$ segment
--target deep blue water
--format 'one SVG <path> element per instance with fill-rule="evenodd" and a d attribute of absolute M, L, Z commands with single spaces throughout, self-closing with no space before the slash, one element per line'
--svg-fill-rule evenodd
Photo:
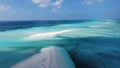
<path fill-rule="evenodd" d="M 44 21 L 0 21 L 0 27 L 1 31 L 14 30 L 19 29 L 23 29 L 27 28 L 36 27 L 49 26 L 53 26 L 61 24 L 68 24 L 69 22 L 69 24 L 81 22 L 81 23 L 86 21 L 84 20 L 79 21 L 81 20 L 65 20 L 51 21 L 46 21 L 42 20 Z"/>
<path fill-rule="evenodd" d="M 72 21 L 14 21 L 6 22 L 8 21 L 0 22 L 0 64 L 0 68 L 9 68 L 13 65 L 17 64 L 18 62 L 22 61 L 27 58 L 39 52 L 41 48 L 47 47 L 50 46 L 57 46 L 65 48 L 68 51 L 76 66 L 76 68 L 119 68 L 120 66 L 120 28 L 119 30 L 120 25 L 120 21 L 118 20 L 79 20 L 75 21 L 76 20 Z M 37 34 L 37 38 L 36 36 Z"/>

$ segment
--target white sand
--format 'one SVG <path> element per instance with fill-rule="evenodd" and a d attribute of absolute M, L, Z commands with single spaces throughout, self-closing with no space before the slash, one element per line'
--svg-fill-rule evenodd
<path fill-rule="evenodd" d="M 34 40 L 41 39 L 50 38 L 56 36 L 56 35 L 68 32 L 74 31 L 76 29 L 70 29 L 68 30 L 64 30 L 53 32 L 40 33 L 34 34 L 27 37 L 23 38 L 24 42 L 26 40 Z"/>

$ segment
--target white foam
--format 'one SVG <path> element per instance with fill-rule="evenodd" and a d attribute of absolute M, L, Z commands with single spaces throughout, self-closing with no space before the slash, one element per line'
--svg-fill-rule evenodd
<path fill-rule="evenodd" d="M 106 24 L 115 24 L 112 22 L 103 22 Z"/>
<path fill-rule="evenodd" d="M 12 68 L 75 68 L 75 65 L 74 64 L 67 53 L 63 48 L 55 47 L 51 46 L 53 47 L 45 48 L 43 48 L 40 53 L 37 54 L 19 63 L 11 67 Z"/>
<path fill-rule="evenodd" d="M 100 28 L 104 26 L 102 26 L 96 25 L 92 25 L 88 27 L 93 28 Z"/>

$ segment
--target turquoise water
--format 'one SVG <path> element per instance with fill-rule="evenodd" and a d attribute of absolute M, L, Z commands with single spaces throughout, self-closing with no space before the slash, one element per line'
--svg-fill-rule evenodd
<path fill-rule="evenodd" d="M 25 22 L 16 22 L 9 24 L 6 23 L 1 25 L 0 40 L 0 68 L 8 68 L 17 63 L 27 58 L 40 51 L 41 48 L 52 46 L 57 46 L 65 48 L 68 51 L 76 66 L 76 68 L 119 68 L 120 66 L 120 28 L 119 30 L 120 25 L 120 21 L 118 20 L 86 20 L 82 21 L 58 21 L 60 22 L 54 21 L 48 22 L 44 24 L 40 24 L 38 21 L 37 24 L 33 22 L 29 24 L 28 23 L 22 24 Z M 15 24 L 18 23 L 20 24 Z"/>

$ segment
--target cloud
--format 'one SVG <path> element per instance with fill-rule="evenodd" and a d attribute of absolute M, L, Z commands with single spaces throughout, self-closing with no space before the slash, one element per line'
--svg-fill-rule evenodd
<path fill-rule="evenodd" d="M 81 3 L 84 5 L 92 5 L 93 1 L 94 0 L 86 0 Z"/>
<path fill-rule="evenodd" d="M 32 0 L 32 2 L 39 5 L 39 7 L 44 8 L 48 7 L 52 8 L 53 12 L 54 11 L 62 7 L 62 4 L 64 0 L 58 0 L 54 1 L 50 0 Z"/>
<path fill-rule="evenodd" d="M 60 6 L 62 4 L 63 0 L 58 0 L 54 2 L 53 5 L 54 6 Z"/>
<path fill-rule="evenodd" d="M 52 4 L 53 8 L 54 6 L 53 11 L 55 11 L 63 6 L 62 5 L 63 0 L 58 0 L 56 1 Z"/>
<path fill-rule="evenodd" d="M 0 12 L 9 10 L 10 8 L 11 7 L 0 3 Z"/>
<path fill-rule="evenodd" d="M 100 3 L 104 1 L 102 0 L 84 0 L 82 3 L 82 5 L 93 5 L 95 3 Z"/>
<path fill-rule="evenodd" d="M 32 2 L 39 5 L 39 7 L 40 7 L 44 8 L 48 6 L 50 2 L 50 0 L 32 0 Z"/>

